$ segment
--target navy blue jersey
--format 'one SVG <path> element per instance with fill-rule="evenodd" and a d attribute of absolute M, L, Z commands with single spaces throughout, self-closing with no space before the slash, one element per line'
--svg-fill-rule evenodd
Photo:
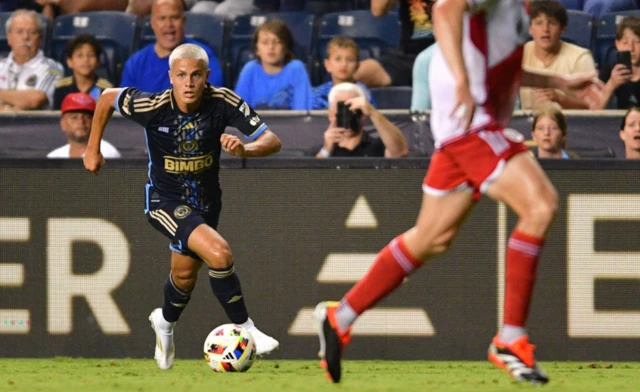
<path fill-rule="evenodd" d="M 116 110 L 124 116 L 133 120 L 145 128 L 149 161 L 149 182 L 161 197 L 176 200 L 182 200 L 197 210 L 208 211 L 211 207 L 219 204 L 221 194 L 218 177 L 221 146 L 220 138 L 228 125 L 234 127 L 253 140 L 266 130 L 267 126 L 247 103 L 231 90 L 224 88 L 216 88 L 208 83 L 204 89 L 202 103 L 196 112 L 188 114 L 181 111 L 177 105 L 170 89 L 157 93 L 142 92 L 134 88 L 125 88 L 120 92 L 115 101 Z"/>

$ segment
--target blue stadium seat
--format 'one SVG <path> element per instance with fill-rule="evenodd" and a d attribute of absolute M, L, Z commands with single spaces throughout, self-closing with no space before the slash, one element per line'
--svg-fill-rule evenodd
<path fill-rule="evenodd" d="M 224 52 L 224 44 L 226 37 L 226 20 L 224 16 L 209 14 L 186 12 L 185 33 L 186 38 L 194 39 L 205 44 L 215 51 L 215 53 L 222 65 L 222 59 Z M 149 15 L 144 20 L 141 30 L 138 48 L 138 50 L 156 41 L 151 25 Z"/>
<path fill-rule="evenodd" d="M 408 111 L 411 105 L 412 95 L 412 86 L 390 86 L 392 87 L 371 88 L 370 91 L 377 104 L 377 109 L 405 109 Z"/>
<path fill-rule="evenodd" d="M 328 78 L 322 62 L 326 55 L 326 44 L 335 36 L 348 36 L 355 40 L 360 47 L 360 59 L 378 58 L 383 50 L 388 47 L 395 47 L 399 46 L 400 28 L 397 12 L 390 12 L 382 17 L 374 17 L 369 10 L 356 10 L 354 11 L 342 12 L 326 14 L 319 19 L 317 37 L 315 45 L 315 77 L 315 84 L 322 83 Z"/>
<path fill-rule="evenodd" d="M 599 19 L 596 34 L 594 49 L 594 56 L 600 67 L 614 62 L 616 52 L 615 43 L 617 27 L 618 23 L 627 16 L 640 16 L 640 10 L 633 11 L 627 11 L 602 15 Z"/>
<path fill-rule="evenodd" d="M 98 74 L 107 78 L 115 85 L 119 85 L 122 68 L 134 49 L 138 35 L 138 24 L 135 16 L 123 12 L 111 11 L 99 11 L 60 16 L 55 20 L 51 48 L 51 57 L 66 64 L 64 49 L 67 42 L 79 34 L 93 34 L 103 46 L 103 56 Z"/>
<path fill-rule="evenodd" d="M 226 43 L 225 64 L 224 70 L 225 76 L 225 85 L 230 88 L 234 86 L 238 76 L 244 64 L 254 58 L 252 47 L 252 41 L 253 35 L 257 28 L 268 19 L 266 14 L 251 14 L 247 15 L 242 15 L 237 17 L 233 20 L 229 29 L 229 35 Z"/>
<path fill-rule="evenodd" d="M 6 32 L 5 28 L 7 20 L 9 19 L 13 12 L 0 12 L 0 58 L 5 57 L 10 53 L 11 49 L 8 44 Z M 41 44 L 41 49 L 44 51 L 45 55 L 49 55 L 49 45 L 51 28 L 51 24 L 48 18 L 42 14 L 38 14 L 39 18 L 41 22 L 41 33 L 42 37 Z"/>
<path fill-rule="evenodd" d="M 595 27 L 595 20 L 593 15 L 577 10 L 567 10 L 568 18 L 568 23 L 565 31 L 561 38 L 565 41 L 572 43 L 584 48 L 591 50 L 592 46 Z"/>
<path fill-rule="evenodd" d="M 315 15 L 305 12 L 280 12 L 267 14 L 267 19 L 279 19 L 285 22 L 290 28 L 292 30 L 294 42 L 294 50 L 296 58 L 308 65 L 307 69 L 310 69 L 310 57 L 313 45 L 315 22 Z"/>
<path fill-rule="evenodd" d="M 560 0 L 560 4 L 561 2 L 567 10 L 583 10 L 583 5 L 584 1 L 582 0 Z"/>

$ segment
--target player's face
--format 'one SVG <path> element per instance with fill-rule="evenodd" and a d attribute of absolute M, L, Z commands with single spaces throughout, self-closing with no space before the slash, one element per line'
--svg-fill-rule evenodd
<path fill-rule="evenodd" d="M 179 4 L 179 0 L 162 0 L 154 3 L 152 8 L 151 21 L 151 26 L 154 32 L 158 46 L 166 51 L 171 51 L 184 41 L 184 26 L 185 20 L 183 8 Z"/>
<path fill-rule="evenodd" d="M 87 143 L 90 135 L 91 125 L 93 115 L 89 112 L 67 112 L 61 116 L 61 127 L 69 140 L 78 143 Z"/>
<path fill-rule="evenodd" d="M 620 40 L 616 40 L 615 44 L 618 51 L 630 51 L 631 55 L 632 65 L 640 66 L 640 37 L 636 35 L 633 31 L 629 29 L 625 29 L 623 32 L 623 36 Z"/>
<path fill-rule="evenodd" d="M 353 77 L 358 67 L 358 59 L 355 53 L 355 50 L 351 48 L 343 48 L 334 46 L 329 49 L 328 58 L 324 60 L 325 67 L 328 73 L 330 73 L 334 82 L 349 82 L 354 79 Z"/>
<path fill-rule="evenodd" d="M 180 59 L 175 60 L 169 73 L 170 79 L 172 85 L 175 99 L 188 105 L 199 101 L 201 97 L 210 72 L 205 66 L 203 60 L 187 59 Z"/>
<path fill-rule="evenodd" d="M 560 43 L 560 37 L 564 30 L 557 19 L 549 17 L 544 14 L 540 14 L 531 21 L 529 32 L 535 43 L 535 45 L 545 50 L 553 50 L 557 48 Z"/>
<path fill-rule="evenodd" d="M 256 44 L 256 54 L 260 59 L 262 63 L 274 66 L 279 66 L 284 63 L 285 53 L 284 45 L 280 39 L 270 31 L 262 30 L 258 34 L 258 38 Z"/>
<path fill-rule="evenodd" d="M 539 156 L 544 157 L 556 154 L 560 154 L 566 143 L 566 136 L 563 135 L 562 131 L 556 122 L 551 118 L 547 116 L 541 116 L 538 120 L 532 133 L 532 137 L 536 142 L 538 146 Z"/>
<path fill-rule="evenodd" d="M 624 129 L 620 131 L 620 137 L 625 145 L 626 149 L 633 150 L 640 153 L 640 112 L 636 111 L 631 111 L 626 119 Z"/>
<path fill-rule="evenodd" d="M 69 68 L 73 69 L 74 72 L 86 77 L 91 77 L 98 66 L 98 59 L 92 46 L 88 44 L 84 44 L 75 50 L 70 58 L 67 59 L 67 64 Z"/>
<path fill-rule="evenodd" d="M 26 15 L 21 15 L 14 18 L 9 32 L 7 37 L 9 45 L 14 53 L 14 57 L 30 59 L 36 56 L 40 46 L 41 38 L 37 23 L 33 17 Z"/>

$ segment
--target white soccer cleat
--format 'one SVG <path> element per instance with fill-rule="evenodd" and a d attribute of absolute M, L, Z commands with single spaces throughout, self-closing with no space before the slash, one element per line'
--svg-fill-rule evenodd
<path fill-rule="evenodd" d="M 173 365 L 175 354 L 175 349 L 173 339 L 173 325 L 176 323 L 169 323 L 164 319 L 161 308 L 154 309 L 149 317 L 149 320 L 156 336 L 156 340 L 155 353 L 154 357 L 160 369 L 165 370 L 171 369 Z M 160 327 L 160 325 L 171 324 L 171 329 L 169 333 L 164 332 Z"/>
<path fill-rule="evenodd" d="M 262 332 L 254 325 L 250 326 L 245 329 L 253 336 L 256 347 L 256 352 L 257 356 L 268 355 L 279 347 L 279 342 L 273 338 L 267 335 Z"/>

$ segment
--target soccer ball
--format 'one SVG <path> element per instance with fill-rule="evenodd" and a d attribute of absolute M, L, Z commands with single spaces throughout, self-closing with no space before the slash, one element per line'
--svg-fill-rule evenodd
<path fill-rule="evenodd" d="M 254 340 L 251 334 L 241 326 L 233 324 L 224 324 L 214 329 L 207 337 L 204 344 L 204 357 L 209 367 L 215 372 L 244 372 L 250 369 L 256 357 L 256 348 Z"/>

